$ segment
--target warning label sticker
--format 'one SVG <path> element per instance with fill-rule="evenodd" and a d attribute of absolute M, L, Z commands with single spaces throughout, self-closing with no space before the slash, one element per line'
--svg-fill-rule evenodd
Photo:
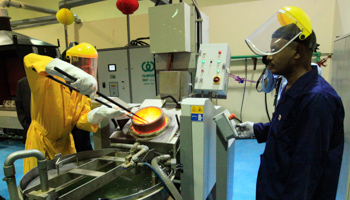
<path fill-rule="evenodd" d="M 203 112 L 203 106 L 191 106 L 191 113 L 195 113 L 202 114 Z"/>

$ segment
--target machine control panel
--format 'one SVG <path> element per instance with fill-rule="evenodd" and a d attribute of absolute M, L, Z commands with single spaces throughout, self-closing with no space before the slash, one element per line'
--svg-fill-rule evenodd
<path fill-rule="evenodd" d="M 229 45 L 225 43 L 219 43 L 217 44 L 201 44 L 200 49 L 200 54 L 198 59 L 197 66 L 195 82 L 195 89 L 197 93 L 202 94 L 208 94 L 211 92 L 216 95 L 220 95 L 222 97 L 226 98 L 228 83 L 229 72 L 231 56 Z"/>
<path fill-rule="evenodd" d="M 228 141 L 232 138 L 237 138 L 238 136 L 238 134 L 235 128 L 236 125 L 234 121 L 232 119 L 231 121 L 231 116 L 228 110 L 227 109 L 217 115 L 213 118 L 219 130 L 217 133 L 218 136 L 224 146 L 227 147 Z"/>
<path fill-rule="evenodd" d="M 109 87 L 110 97 L 119 97 L 118 82 L 109 82 Z"/>

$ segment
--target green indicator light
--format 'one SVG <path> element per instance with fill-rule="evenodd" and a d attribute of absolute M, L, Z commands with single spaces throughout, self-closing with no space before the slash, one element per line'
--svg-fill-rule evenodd
<path fill-rule="evenodd" d="M 220 71 L 220 69 L 219 69 L 216 70 L 218 74 Z"/>
<path fill-rule="evenodd" d="M 205 60 L 202 60 L 203 65 L 205 62 Z"/>
<path fill-rule="evenodd" d="M 221 63 L 221 60 L 218 60 L 217 63 Z"/>

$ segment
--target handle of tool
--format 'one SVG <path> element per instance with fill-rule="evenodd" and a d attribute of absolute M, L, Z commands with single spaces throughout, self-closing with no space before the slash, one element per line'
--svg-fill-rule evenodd
<path fill-rule="evenodd" d="M 55 70 L 60 73 L 64 75 L 75 82 L 77 79 L 78 78 L 76 78 L 64 71 L 57 67 L 54 67 Z"/>
<path fill-rule="evenodd" d="M 112 103 L 116 105 L 122 109 L 129 112 L 134 115 L 138 117 L 143 120 L 144 120 L 144 119 L 134 113 L 130 110 L 121 105 L 108 97 L 97 91 L 96 94 L 102 97 Z M 55 70 L 60 73 L 66 76 L 70 79 L 74 81 L 78 80 L 77 79 L 64 71 L 56 67 L 54 67 Z"/>
<path fill-rule="evenodd" d="M 134 113 L 130 110 L 121 105 L 108 97 L 103 94 L 99 92 L 96 92 L 96 94 L 104 98 L 114 104 L 126 111 L 143 120 L 147 122 L 149 121 L 146 120 Z"/>
<path fill-rule="evenodd" d="M 94 99 L 94 100 L 103 105 L 107 106 L 108 108 L 112 108 L 112 106 L 98 99 Z"/>
<path fill-rule="evenodd" d="M 80 93 L 81 92 L 77 89 L 73 87 L 68 84 L 57 79 L 50 75 L 47 75 L 49 76 L 45 76 L 65 86 L 71 89 L 72 90 L 76 91 L 76 92 Z"/>
<path fill-rule="evenodd" d="M 97 91 L 96 94 L 97 94 L 107 100 L 116 105 L 124 110 L 125 110 L 132 113 L 131 111 L 118 103 L 114 101 L 108 97 Z M 54 67 L 55 70 L 60 73 L 66 76 L 70 79 L 74 81 L 78 80 L 77 79 L 66 72 L 56 67 Z M 100 101 L 99 103 L 101 103 Z"/>
<path fill-rule="evenodd" d="M 112 103 L 116 105 L 124 110 L 129 112 L 132 113 L 131 111 L 118 103 L 108 97 L 101 93 L 97 91 L 96 94 L 102 97 Z"/>

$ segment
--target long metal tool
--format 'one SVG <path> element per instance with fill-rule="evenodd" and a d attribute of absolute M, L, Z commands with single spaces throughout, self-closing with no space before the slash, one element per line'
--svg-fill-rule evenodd
<path fill-rule="evenodd" d="M 122 109 L 139 118 L 144 121 L 148 123 L 148 121 L 146 120 L 134 113 L 129 109 L 116 102 L 103 94 L 97 91 L 96 94 L 102 97 L 112 103 L 116 105 Z M 66 76 L 75 82 L 77 79 L 66 72 L 62 70 L 57 67 L 54 67 L 55 70 L 60 73 Z"/>
<path fill-rule="evenodd" d="M 77 89 L 62 81 L 58 79 L 57 79 L 54 77 L 50 75 L 47 75 L 46 77 L 59 83 L 71 89 L 72 90 L 76 91 L 76 92 L 80 93 L 81 92 Z M 31 69 L 36 72 L 38 72 L 33 68 Z"/>
<path fill-rule="evenodd" d="M 103 105 L 107 106 L 108 108 L 112 108 L 112 106 L 98 99 L 94 99 L 94 100 Z M 134 119 L 142 123 L 143 124 L 145 124 L 145 122 L 141 121 L 142 120 L 135 118 L 137 117 L 133 117 L 127 114 L 130 114 L 128 113 L 127 112 L 126 116 L 132 119 Z"/>

